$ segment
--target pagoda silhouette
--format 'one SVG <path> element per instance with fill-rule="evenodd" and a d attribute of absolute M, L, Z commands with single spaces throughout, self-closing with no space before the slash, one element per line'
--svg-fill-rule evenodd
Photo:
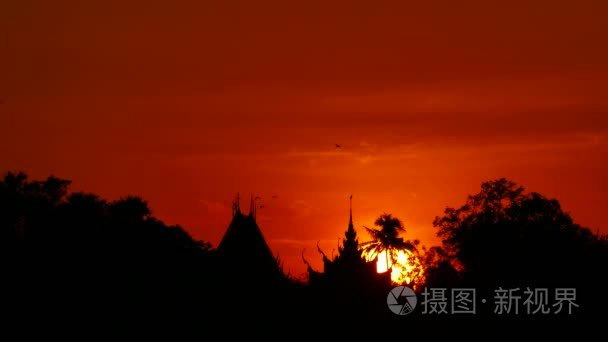
<path fill-rule="evenodd" d="M 317 243 L 317 248 L 323 259 L 324 271 L 320 272 L 313 269 L 306 259 L 302 256 L 307 267 L 309 279 L 309 285 L 314 288 L 323 288 L 343 291 L 347 288 L 356 292 L 368 292 L 388 288 L 391 283 L 391 269 L 381 273 L 377 273 L 377 257 L 370 261 L 366 260 L 359 248 L 359 242 L 356 231 L 354 228 L 352 210 L 352 195 L 350 196 L 349 223 L 344 238 L 338 248 L 338 254 L 334 257 L 330 258 L 321 250 Z"/>

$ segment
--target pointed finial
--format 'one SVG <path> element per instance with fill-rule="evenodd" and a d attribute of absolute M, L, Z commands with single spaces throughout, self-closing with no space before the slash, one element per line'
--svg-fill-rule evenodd
<path fill-rule="evenodd" d="M 239 213 L 240 213 L 240 193 L 239 195 L 238 191 L 235 199 L 233 203 L 233 216 L 234 216 Z"/>
<path fill-rule="evenodd" d="M 352 200 L 353 196 L 351 193 L 350 198 L 350 207 L 349 205 L 350 211 L 350 217 L 349 221 L 351 225 L 352 223 Z"/>

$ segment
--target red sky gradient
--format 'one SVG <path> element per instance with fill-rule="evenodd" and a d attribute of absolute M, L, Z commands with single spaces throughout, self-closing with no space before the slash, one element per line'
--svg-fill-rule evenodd
<path fill-rule="evenodd" d="M 349 194 L 354 194 L 355 227 L 360 231 L 382 212 L 389 212 L 404 220 L 410 238 L 420 238 L 427 246 L 438 243 L 431 221 L 447 206 L 457 206 L 484 181 L 504 176 L 542 194 L 557 198 L 579 223 L 608 234 L 605 211 L 608 206 L 608 20 L 607 1 L 336 1 L 177 1 L 98 1 L 5 1 L 0 6 L 0 171 L 23 170 L 36 179 L 52 174 L 73 180 L 73 189 L 91 191 L 111 199 L 134 193 L 148 200 L 155 215 L 171 224 L 179 223 L 197 238 L 217 244 L 230 220 L 230 204 L 237 191 L 246 198 L 251 192 L 264 197 L 258 220 L 269 244 L 295 276 L 306 270 L 299 255 L 304 247 L 308 261 L 320 268 L 320 255 L 314 250 L 317 239 L 329 254 L 347 227 Z"/>

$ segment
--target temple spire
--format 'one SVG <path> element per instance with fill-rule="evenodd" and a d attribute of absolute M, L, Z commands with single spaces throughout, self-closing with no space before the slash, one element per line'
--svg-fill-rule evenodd
<path fill-rule="evenodd" d="M 349 225 L 348 230 L 354 230 L 354 228 L 352 216 L 352 200 L 353 196 L 351 193 L 350 198 L 350 203 L 349 208 L 350 208 Z"/>
<path fill-rule="evenodd" d="M 240 195 L 237 191 L 237 194 L 235 199 L 233 202 L 233 208 L 232 206 L 233 212 L 233 216 L 240 214 Z"/>
<path fill-rule="evenodd" d="M 256 213 L 256 199 L 253 194 L 251 194 L 250 211 L 249 215 L 254 219 L 255 219 Z"/>
<path fill-rule="evenodd" d="M 356 232 L 354 228 L 352 213 L 352 194 L 350 197 L 349 220 L 348 230 L 345 233 L 345 238 L 343 241 L 343 245 L 344 249 L 348 250 L 356 255 L 358 248 L 358 241 Z"/>

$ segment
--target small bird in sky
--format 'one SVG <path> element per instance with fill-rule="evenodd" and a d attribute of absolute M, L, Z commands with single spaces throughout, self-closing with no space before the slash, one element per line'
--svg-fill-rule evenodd
<path fill-rule="evenodd" d="M 342 147 L 342 145 L 340 144 L 335 144 L 336 149 L 341 149 Z"/>

